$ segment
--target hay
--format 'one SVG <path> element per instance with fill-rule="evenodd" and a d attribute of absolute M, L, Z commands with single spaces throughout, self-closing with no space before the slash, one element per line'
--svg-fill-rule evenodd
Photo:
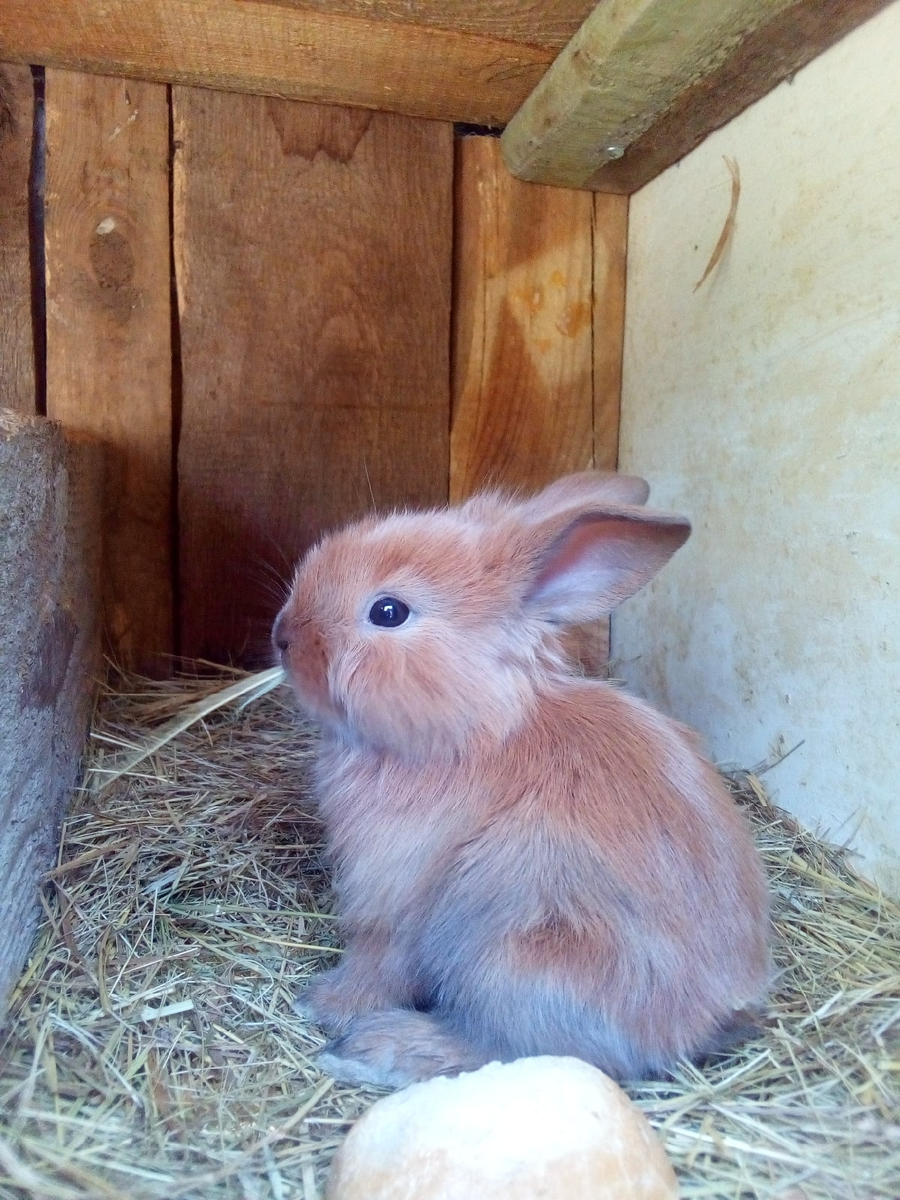
<path fill-rule="evenodd" d="M 46 1200 L 122 1197 L 151 1200 L 320 1198 L 329 1160 L 349 1125 L 378 1094 L 336 1085 L 314 1067 L 321 1036 L 291 1012 L 296 987 L 339 952 L 318 827 L 304 793 L 304 776 L 315 738 L 302 728 L 285 688 L 240 709 L 232 706 L 204 717 L 102 791 L 96 786 L 124 752 L 223 685 L 221 678 L 131 685 L 107 696 L 96 724 L 91 760 L 94 789 L 82 792 L 65 826 L 59 860 L 44 890 L 44 925 L 0 1038 L 0 1197 Z M 659 1130 L 680 1176 L 684 1197 L 868 1200 L 900 1197 L 900 912 L 853 873 L 845 854 L 796 829 L 770 804 L 756 778 L 745 775 L 732 786 L 752 819 L 773 880 L 779 976 L 766 1036 L 702 1069 L 684 1068 L 674 1080 L 633 1086 L 629 1092 Z"/>

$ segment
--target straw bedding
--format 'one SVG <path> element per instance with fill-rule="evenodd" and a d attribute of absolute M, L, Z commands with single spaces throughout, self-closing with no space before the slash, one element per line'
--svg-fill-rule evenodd
<path fill-rule="evenodd" d="M 340 950 L 322 854 L 321 834 L 303 787 L 315 735 L 303 727 L 284 687 L 242 708 L 232 704 L 196 723 L 128 774 L 99 790 L 110 762 L 188 704 L 224 685 L 221 677 L 161 684 L 123 680 L 105 697 L 95 722 L 87 781 L 65 826 L 59 860 L 45 885 L 43 928 L 0 1037 L 0 1196 L 42 1200 L 83 1198 L 309 1200 L 321 1196 L 330 1158 L 350 1124 L 378 1094 L 336 1085 L 314 1066 L 321 1037 L 290 1010 L 294 990 Z M 678 1171 L 684 1197 L 868 1200 L 900 1197 L 900 911 L 854 874 L 845 854 L 800 831 L 769 803 L 756 777 L 733 780 L 735 795 L 750 816 L 773 881 L 778 976 L 766 1035 L 711 1065 L 627 1089 L 658 1130 Z"/>

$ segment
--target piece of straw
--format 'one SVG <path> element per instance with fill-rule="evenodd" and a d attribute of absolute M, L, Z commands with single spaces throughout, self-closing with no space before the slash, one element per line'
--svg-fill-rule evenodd
<path fill-rule="evenodd" d="M 90 744 L 90 767 L 106 780 L 111 745 L 138 763 L 98 792 L 82 791 L 65 822 L 58 861 L 46 880 L 42 928 L 0 1034 L 0 1200 L 270 1200 L 275 1195 L 320 1200 L 331 1160 L 349 1126 L 380 1094 L 335 1084 L 316 1068 L 322 1033 L 295 1014 L 292 1000 L 315 974 L 336 961 L 338 929 L 309 778 L 318 736 L 301 718 L 287 690 L 275 687 L 241 709 L 259 678 L 228 673 L 212 678 L 152 682 L 124 678 L 104 697 Z M 757 1039 L 700 1067 L 684 1065 L 671 1078 L 643 1081 L 626 1089 L 658 1131 L 676 1168 L 683 1200 L 895 1200 L 900 1196 L 900 908 L 854 872 L 851 856 L 799 827 L 770 802 L 757 776 L 741 774 L 728 783 L 751 824 L 772 881 L 775 975 L 768 1026 Z M 177 719 L 185 726 L 162 744 L 158 734 Z M 211 693 L 233 699 L 208 709 Z"/>
<path fill-rule="evenodd" d="M 741 189 L 739 168 L 737 162 L 726 156 L 724 160 L 731 176 L 731 197 L 729 210 L 719 237 L 704 271 L 702 275 L 693 288 L 695 294 L 713 271 L 718 264 L 733 235 Z"/>

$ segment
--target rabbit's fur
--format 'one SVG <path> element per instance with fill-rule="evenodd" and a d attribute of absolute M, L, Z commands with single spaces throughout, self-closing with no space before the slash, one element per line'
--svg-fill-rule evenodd
<path fill-rule="evenodd" d="M 273 637 L 301 703 L 323 726 L 315 778 L 347 945 L 341 964 L 309 987 L 301 1006 L 336 1037 L 321 1061 L 348 1081 L 395 1085 L 524 1055 L 555 1054 L 580 1056 L 619 1079 L 666 1071 L 678 1058 L 703 1056 L 747 1032 L 765 996 L 769 976 L 767 886 L 748 829 L 692 733 L 615 686 L 582 678 L 569 667 L 560 639 L 566 625 L 602 616 L 648 581 L 690 534 L 686 519 L 645 509 L 644 481 L 590 472 L 564 478 L 528 501 L 484 494 L 455 509 L 368 519 L 324 539 L 300 564 Z M 387 595 L 409 606 L 409 619 L 394 629 L 371 624 L 372 604 Z"/>

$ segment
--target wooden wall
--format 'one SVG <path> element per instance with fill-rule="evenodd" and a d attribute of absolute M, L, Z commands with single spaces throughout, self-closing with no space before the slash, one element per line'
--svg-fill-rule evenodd
<path fill-rule="evenodd" d="M 458 499 L 484 483 L 535 487 L 566 470 L 616 465 L 627 200 L 520 184 L 505 173 L 495 138 L 455 138 L 452 125 L 399 116 L 47 70 L 45 135 L 29 69 L 0 66 L 0 404 L 46 414 L 102 440 L 107 447 L 106 614 L 111 653 L 126 666 L 159 672 L 170 654 L 254 663 L 267 662 L 269 627 L 294 560 L 323 530 L 371 509 Z"/>

